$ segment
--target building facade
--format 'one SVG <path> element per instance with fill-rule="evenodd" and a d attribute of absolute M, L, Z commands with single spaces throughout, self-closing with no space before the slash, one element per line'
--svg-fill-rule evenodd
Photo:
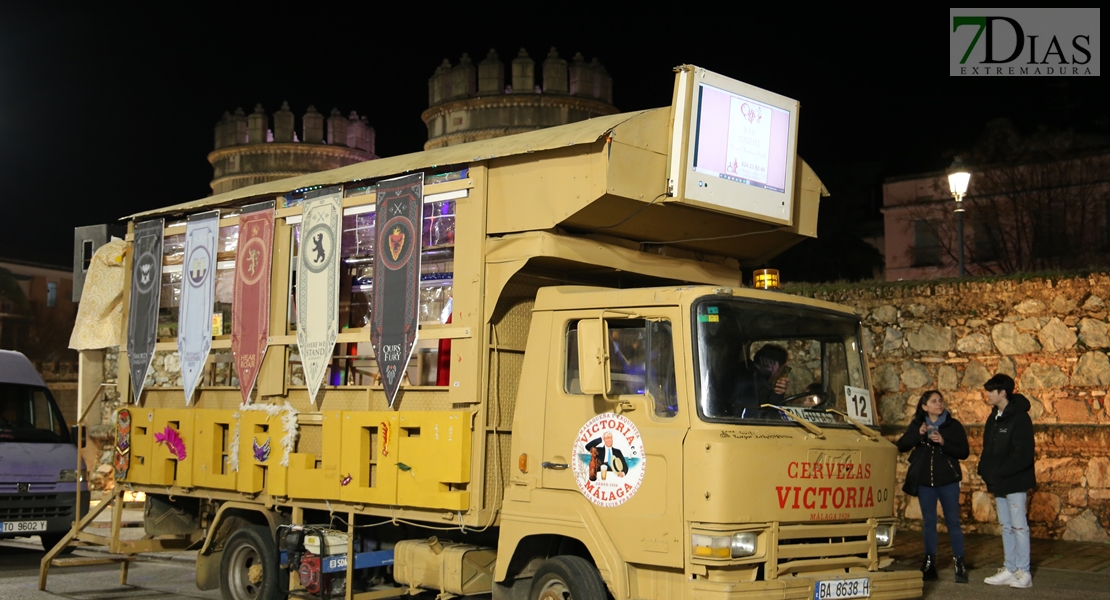
<path fill-rule="evenodd" d="M 302 126 L 298 132 L 295 126 L 295 115 L 284 102 L 281 108 L 270 117 L 259 103 L 248 117 L 239 108 L 232 114 L 227 111 L 215 127 L 214 150 L 207 156 L 215 172 L 210 185 L 214 195 L 254 184 L 337 168 L 377 158 L 375 151 L 375 129 L 354 111 L 345 117 L 335 108 L 327 118 L 310 105 L 301 119 Z"/>
<path fill-rule="evenodd" d="M 428 140 L 424 146 L 425 150 L 515 134 L 584 120 L 618 112 L 613 104 L 612 79 L 596 57 L 589 62 L 578 52 L 568 64 L 552 47 L 541 66 L 541 79 L 537 79 L 535 62 L 523 47 L 510 64 L 508 80 L 505 66 L 494 49 L 476 66 L 465 53 L 455 66 L 446 58 L 428 81 L 429 107 L 421 116 L 428 129 Z"/>

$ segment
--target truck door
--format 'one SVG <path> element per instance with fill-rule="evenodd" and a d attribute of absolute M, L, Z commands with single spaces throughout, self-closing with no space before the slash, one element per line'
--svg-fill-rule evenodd
<path fill-rule="evenodd" d="M 582 394 L 578 379 L 578 323 L 584 319 L 598 320 L 600 313 L 567 313 L 553 320 L 552 353 L 563 364 L 550 370 L 562 375 L 547 388 L 541 487 L 583 495 L 600 517 L 627 561 L 682 566 L 682 446 L 689 424 L 689 413 L 678 392 L 685 389 L 684 353 L 678 332 L 677 309 L 636 310 L 636 317 L 606 317 L 612 386 L 609 397 Z"/>

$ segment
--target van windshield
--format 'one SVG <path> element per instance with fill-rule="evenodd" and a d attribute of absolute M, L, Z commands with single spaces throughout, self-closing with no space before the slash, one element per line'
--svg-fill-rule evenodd
<path fill-rule="evenodd" d="M 698 413 L 703 420 L 715 422 L 744 422 L 763 421 L 780 425 L 794 422 L 780 409 L 762 407 L 767 404 L 781 407 L 799 417 L 823 426 L 849 423 L 830 409 L 851 415 L 856 421 L 873 425 L 873 408 L 867 386 L 859 336 L 859 319 L 853 316 L 802 306 L 792 306 L 732 298 L 706 297 L 694 305 L 693 322 Z"/>
<path fill-rule="evenodd" d="M 66 425 L 52 397 L 46 388 L 8 383 L 0 383 L 0 441 L 10 441 L 40 443 L 69 443 L 70 437 Z"/>

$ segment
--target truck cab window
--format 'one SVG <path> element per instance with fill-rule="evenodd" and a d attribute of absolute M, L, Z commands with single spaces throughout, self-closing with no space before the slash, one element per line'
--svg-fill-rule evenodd
<path fill-rule="evenodd" d="M 677 391 L 675 381 L 673 344 L 670 322 L 639 319 L 607 319 L 609 334 L 609 343 L 611 395 L 646 395 L 652 399 L 654 412 L 659 417 L 674 417 L 678 411 Z M 566 336 L 566 354 L 564 388 L 567 393 L 580 395 L 577 329 L 578 321 L 570 322 Z"/>

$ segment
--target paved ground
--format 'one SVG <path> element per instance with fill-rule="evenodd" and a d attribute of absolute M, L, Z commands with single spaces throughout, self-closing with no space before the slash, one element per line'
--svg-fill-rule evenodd
<path fill-rule="evenodd" d="M 1095 573 L 1108 576 L 1107 583 L 1110 587 L 1110 543 L 1074 542 L 1055 540 L 1033 539 L 1031 543 L 1031 568 L 1034 572 L 1039 568 L 1044 568 Z M 993 573 L 1004 564 L 1003 543 L 998 535 L 965 535 L 965 558 L 968 565 L 984 577 Z M 894 555 L 898 565 L 919 567 L 924 552 L 921 532 L 911 531 L 900 531 L 896 540 Z M 945 534 L 941 534 L 938 552 L 938 566 L 949 571 L 952 567 L 952 553 Z"/>

